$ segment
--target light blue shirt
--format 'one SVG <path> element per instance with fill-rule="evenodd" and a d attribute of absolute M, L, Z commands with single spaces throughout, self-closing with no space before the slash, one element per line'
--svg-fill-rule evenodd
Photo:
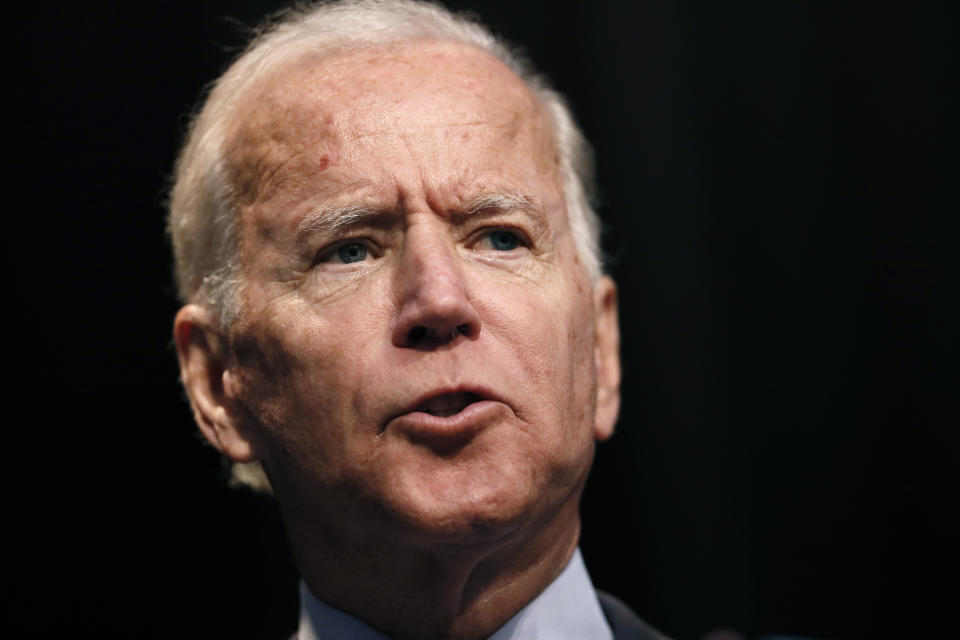
<path fill-rule="evenodd" d="M 562 572 L 550 585 L 491 636 L 488 640 L 613 640 L 612 632 L 604 616 L 578 548 Z M 354 617 L 330 606 L 317 599 L 301 580 L 300 586 L 301 610 L 297 640 L 389 640 L 387 637 Z"/>

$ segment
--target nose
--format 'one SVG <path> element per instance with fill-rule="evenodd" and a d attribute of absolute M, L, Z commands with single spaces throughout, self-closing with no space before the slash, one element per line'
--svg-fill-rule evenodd
<path fill-rule="evenodd" d="M 393 345 L 403 348 L 430 349 L 454 342 L 462 337 L 472 339 L 479 335 L 481 326 L 479 315 L 473 305 L 464 275 L 461 259 L 455 247 L 451 247 L 442 224 L 422 223 L 416 227 L 409 227 L 404 242 L 403 252 L 395 283 L 399 310 L 393 332 Z"/>

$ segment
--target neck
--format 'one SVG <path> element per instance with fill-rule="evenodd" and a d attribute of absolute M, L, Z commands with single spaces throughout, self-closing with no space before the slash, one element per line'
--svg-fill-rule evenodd
<path fill-rule="evenodd" d="M 551 522 L 531 535 L 514 535 L 483 544 L 398 544 L 394 541 L 370 536 L 361 543 L 352 535 L 349 540 L 324 534 L 322 543 L 313 535 L 313 544 L 301 544 L 303 532 L 289 531 L 299 570 L 311 592 L 326 603 L 348 613 L 397 640 L 433 638 L 442 639 L 470 640 L 487 638 L 545 589 L 561 572 L 574 552 L 579 534 L 579 517 L 574 503 Z"/>

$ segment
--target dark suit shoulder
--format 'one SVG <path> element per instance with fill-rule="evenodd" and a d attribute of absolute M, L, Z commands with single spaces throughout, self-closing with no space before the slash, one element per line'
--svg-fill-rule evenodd
<path fill-rule="evenodd" d="M 661 634 L 644 622 L 624 603 L 608 593 L 598 591 L 597 593 L 600 604 L 608 623 L 612 629 L 615 640 L 669 640 L 666 636 Z"/>

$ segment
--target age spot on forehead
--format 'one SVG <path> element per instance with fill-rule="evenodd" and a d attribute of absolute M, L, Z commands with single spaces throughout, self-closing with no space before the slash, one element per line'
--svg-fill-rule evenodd
<path fill-rule="evenodd" d="M 319 171 L 324 171 L 329 167 L 336 164 L 338 158 L 335 152 L 328 152 L 322 154 L 317 163 L 317 167 Z"/>

